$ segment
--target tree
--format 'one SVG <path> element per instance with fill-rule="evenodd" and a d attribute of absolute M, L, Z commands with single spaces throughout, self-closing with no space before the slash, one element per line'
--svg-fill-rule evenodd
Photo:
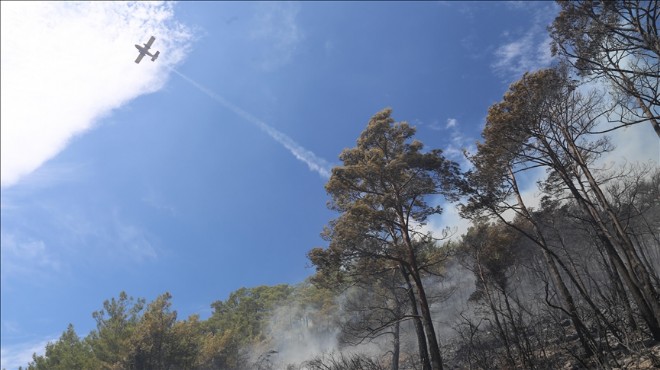
<path fill-rule="evenodd" d="M 131 336 L 127 365 L 127 369 L 190 369 L 194 367 L 198 349 L 197 343 L 200 336 L 200 326 L 196 316 L 191 317 L 188 321 L 177 322 L 177 312 L 170 310 L 171 304 L 171 297 L 170 293 L 164 293 L 148 305 Z"/>
<path fill-rule="evenodd" d="M 212 304 L 214 311 L 212 315 L 205 324 L 206 328 L 211 334 L 205 341 L 203 352 L 207 363 L 219 368 L 234 369 L 244 368 L 247 364 L 246 350 L 249 346 L 268 341 L 268 322 L 275 308 L 285 303 L 293 291 L 292 287 L 285 284 L 274 286 L 261 286 L 253 288 L 242 288 L 231 293 L 227 301 L 217 301 Z"/>
<path fill-rule="evenodd" d="M 524 204 L 517 186 L 515 173 L 537 167 L 546 167 L 550 174 L 543 187 L 562 197 L 570 194 L 590 218 L 597 234 L 613 264 L 613 268 L 620 276 L 640 311 L 654 338 L 659 339 L 660 300 L 652 282 L 657 275 L 645 267 L 625 228 L 603 191 L 602 186 L 607 179 L 599 179 L 593 165 L 599 155 L 612 149 L 606 137 L 593 138 L 592 130 L 607 111 L 601 107 L 602 97 L 594 92 L 582 94 L 563 68 L 558 68 L 529 73 L 512 85 L 502 101 L 489 108 L 488 123 L 484 131 L 485 143 L 479 145 L 479 151 L 473 159 L 477 170 L 473 178 L 473 189 L 480 188 L 473 196 L 467 209 L 483 209 L 498 210 L 496 204 L 506 204 L 508 194 L 514 194 L 517 198 L 518 207 L 510 208 L 533 224 L 536 236 L 531 238 L 552 258 L 548 260 L 550 268 L 554 259 L 598 315 L 599 310 L 570 271 L 550 249 L 532 213 Z M 577 320 L 577 313 L 571 308 L 570 295 L 562 294 L 579 332 L 581 326 Z M 558 273 L 553 273 L 555 281 L 562 291 L 560 277 Z"/>
<path fill-rule="evenodd" d="M 660 92 L 658 86 L 660 75 L 660 38 L 658 32 L 658 26 L 660 18 L 659 1 L 653 0 L 595 1 L 591 0 L 569 1 L 558 1 L 561 11 L 550 28 L 553 54 L 560 54 L 575 67 L 580 75 L 602 78 L 611 83 L 620 103 L 622 126 L 649 121 L 660 137 Z"/>
<path fill-rule="evenodd" d="M 346 355 L 342 354 L 330 353 L 317 356 L 313 359 L 308 361 L 303 364 L 303 369 L 316 370 L 386 370 L 378 361 L 361 354 Z"/>
<path fill-rule="evenodd" d="M 70 323 L 67 329 L 55 343 L 47 343 L 44 356 L 33 355 L 33 361 L 28 366 L 28 370 L 79 370 L 96 369 L 100 367 L 100 364 L 93 354 L 90 345 L 85 341 L 81 341 L 75 331 Z"/>
<path fill-rule="evenodd" d="M 129 348 L 129 342 L 139 320 L 141 311 L 144 307 L 145 299 L 134 299 L 122 291 L 117 299 L 106 300 L 103 304 L 103 309 L 92 314 L 97 324 L 97 328 L 89 334 L 88 339 L 96 358 L 100 360 L 102 369 L 122 369 L 127 367 Z"/>
<path fill-rule="evenodd" d="M 423 143 L 412 139 L 416 130 L 404 122 L 395 123 L 391 116 L 391 109 L 385 109 L 372 117 L 366 129 L 362 132 L 355 148 L 344 150 L 340 156 L 344 164 L 333 168 L 331 177 L 325 187 L 332 199 L 329 205 L 331 209 L 340 212 L 340 216 L 331 222 L 324 232 L 324 238 L 330 242 L 329 253 L 338 257 L 341 268 L 352 269 L 363 259 L 386 260 L 399 266 L 403 276 L 409 278 L 414 289 L 414 304 L 419 307 L 421 320 L 430 356 L 430 364 L 433 369 L 442 369 L 442 360 L 430 312 L 429 303 L 422 277 L 426 270 L 439 262 L 420 259 L 419 244 L 414 241 L 420 234 L 418 229 L 430 216 L 442 212 L 441 207 L 428 205 L 427 201 L 430 196 L 444 195 L 449 197 L 458 177 L 458 164 L 443 158 L 441 150 L 435 149 L 423 153 Z M 317 250 L 309 253 L 322 256 Z"/>
<path fill-rule="evenodd" d="M 465 262 L 467 269 L 472 271 L 475 277 L 475 284 L 476 290 L 470 295 L 470 301 L 483 301 L 487 306 L 493 318 L 495 329 L 500 341 L 504 343 L 506 354 L 506 359 L 508 366 L 515 367 L 517 363 L 516 357 L 520 357 L 520 363 L 526 368 L 535 368 L 535 356 L 528 339 L 523 333 L 525 329 L 521 317 L 526 308 L 516 310 L 516 306 L 520 306 L 520 301 L 512 296 L 513 290 L 511 282 L 513 276 L 520 273 L 517 268 L 523 259 L 523 254 L 532 254 L 520 246 L 521 235 L 500 221 L 492 224 L 484 223 L 475 223 L 462 238 L 459 248 L 459 255 Z"/>
<path fill-rule="evenodd" d="M 342 340 L 355 345 L 367 341 L 373 341 L 385 336 L 391 337 L 392 350 L 391 365 L 391 370 L 398 370 L 400 358 L 400 343 L 401 323 L 415 318 L 410 314 L 409 307 L 408 289 L 402 280 L 400 272 L 395 269 L 385 270 L 378 275 L 368 275 L 369 281 L 358 282 L 348 294 L 344 306 L 344 316 L 342 324 Z"/>
<path fill-rule="evenodd" d="M 400 337 L 406 323 L 411 322 L 417 336 L 419 360 L 425 369 L 430 368 L 430 364 L 424 329 L 413 286 L 409 277 L 398 262 L 381 258 L 361 258 L 349 266 L 344 263 L 342 268 L 342 259 L 331 249 L 314 248 L 308 255 L 317 270 L 311 279 L 314 283 L 344 297 L 343 313 L 340 325 L 342 330 L 341 340 L 351 345 L 373 340 L 386 336 L 391 336 L 392 354 L 391 369 L 398 368 L 401 355 L 400 344 Z M 421 260 L 443 262 L 447 259 L 447 253 L 437 248 L 432 238 L 425 236 L 414 242 Z M 429 274 L 440 275 L 441 265 L 437 262 L 434 266 L 427 266 Z M 431 297 L 435 299 L 444 297 Z"/>
<path fill-rule="evenodd" d="M 504 223 L 517 230 L 534 242 L 542 250 L 545 263 L 562 302 L 558 308 L 565 310 L 570 317 L 587 356 L 592 353 L 588 331 L 579 316 L 576 304 L 559 269 L 566 271 L 566 277 L 575 281 L 574 277 L 565 267 L 561 260 L 552 250 L 533 213 L 525 203 L 518 185 L 519 174 L 542 166 L 553 167 L 556 154 L 548 143 L 551 138 L 545 134 L 553 132 L 543 122 L 550 104 L 549 95 L 556 95 L 549 78 L 545 83 L 533 78 L 537 76 L 556 76 L 552 70 L 545 70 L 530 74 L 526 74 L 518 81 L 512 84 L 502 101 L 490 107 L 487 118 L 487 124 L 483 131 L 484 142 L 477 144 L 478 152 L 469 158 L 476 168 L 466 175 L 468 185 L 465 189 L 469 201 L 461 209 L 461 214 L 465 217 L 475 219 L 483 215 L 496 217 Z M 505 212 L 512 212 L 518 218 L 517 222 L 505 218 Z M 525 223 L 532 226 L 528 230 L 520 226 Z M 578 135 L 585 134 L 583 129 Z M 600 149 L 594 146 L 593 151 Z"/>

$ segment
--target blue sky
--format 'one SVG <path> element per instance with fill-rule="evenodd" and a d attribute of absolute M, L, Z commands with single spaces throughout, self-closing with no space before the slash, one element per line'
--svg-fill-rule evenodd
<path fill-rule="evenodd" d="M 2 291 L 2 367 L 13 368 L 27 363 L 31 353 L 58 337 L 70 322 L 82 337 L 95 327 L 91 313 L 121 291 L 150 300 L 167 290 L 173 294 L 173 305 L 182 319 L 193 313 L 208 317 L 211 303 L 244 286 L 301 282 L 312 273 L 305 252 L 324 243 L 318 234 L 335 215 L 326 208 L 325 182 L 342 149 L 353 146 L 373 113 L 392 106 L 394 118 L 417 126 L 417 137 L 429 148 L 443 148 L 447 156 L 463 163 L 460 150 L 473 148 L 488 109 L 522 73 L 551 64 L 546 27 L 556 15 L 557 7 L 550 2 L 321 2 L 299 3 L 270 2 L 98 3 L 2 3 L 2 184 L 1 203 Z M 631 160 L 644 158 L 643 139 L 658 147 L 646 127 L 623 134 L 617 156 Z M 161 52 L 159 60 L 134 63 L 137 52 L 133 45 L 146 42 L 152 33 L 156 38 L 153 48 Z M 430 222 L 429 228 L 456 227 L 460 232 L 465 224 L 448 204 L 446 214 Z M 533 181 L 525 185 L 534 192 Z"/>

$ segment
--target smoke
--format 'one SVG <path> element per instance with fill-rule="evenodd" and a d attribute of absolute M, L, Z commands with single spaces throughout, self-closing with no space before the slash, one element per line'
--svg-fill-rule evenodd
<path fill-rule="evenodd" d="M 223 97 L 217 94 L 178 71 L 172 68 L 171 70 L 182 78 L 187 81 L 211 98 L 247 121 L 253 124 L 270 136 L 274 140 L 285 147 L 295 158 L 307 165 L 309 169 L 319 174 L 322 178 L 326 179 L 330 177 L 330 172 L 331 164 L 300 145 L 288 136 L 230 102 Z"/>
<path fill-rule="evenodd" d="M 461 319 L 461 315 L 471 310 L 468 304 L 470 294 L 474 291 L 475 283 L 475 278 L 473 273 L 459 263 L 453 258 L 446 267 L 442 277 L 431 277 L 424 281 L 426 287 L 428 287 L 428 295 L 432 298 L 431 307 L 430 307 L 437 336 L 441 344 L 447 342 L 456 334 L 454 328 Z"/>
<path fill-rule="evenodd" d="M 264 335 L 266 339 L 259 343 L 252 345 L 250 349 L 249 368 L 256 369 L 292 369 L 303 370 L 310 367 L 310 361 L 325 362 L 339 361 L 342 357 L 348 358 L 357 355 L 380 362 L 386 362 L 391 355 L 391 336 L 378 337 L 356 345 L 343 343 L 342 328 L 347 319 L 355 313 L 347 309 L 347 302 L 361 294 L 355 289 L 350 289 L 324 303 L 318 302 L 317 297 L 312 298 L 312 302 L 306 302 L 305 298 L 295 294 L 289 302 L 276 308 L 271 314 Z M 405 336 L 405 322 L 402 326 L 402 349 Z M 298 289 L 306 290 L 311 287 L 303 287 Z M 307 297 L 307 292 L 301 294 Z"/>
<path fill-rule="evenodd" d="M 359 355 L 382 365 L 387 367 L 391 360 L 393 345 L 393 336 L 389 333 L 392 328 L 385 328 L 381 333 L 356 344 L 355 338 L 350 337 L 351 343 L 346 342 L 347 336 L 344 330 L 347 322 L 356 315 L 361 315 L 354 306 L 364 304 L 366 292 L 362 289 L 353 287 L 332 299 L 330 304 L 319 304 L 315 298 L 313 303 L 304 303 L 305 299 L 298 296 L 274 310 L 269 320 L 264 341 L 249 348 L 251 368 L 258 369 L 306 369 L 311 360 L 333 363 L 339 359 Z M 471 310 L 468 306 L 469 295 L 474 289 L 474 275 L 456 261 L 448 263 L 443 276 L 429 276 L 424 281 L 429 298 L 432 302 L 431 308 L 437 336 L 443 344 L 451 342 L 456 335 L 455 328 L 461 320 L 461 315 Z M 405 320 L 400 322 L 400 368 L 415 368 L 415 364 L 419 362 L 417 337 L 412 320 Z"/>
<path fill-rule="evenodd" d="M 332 323 L 337 317 L 326 317 L 321 321 L 322 316 L 320 310 L 316 308 L 306 307 L 297 304 L 279 307 L 275 312 L 270 321 L 269 328 L 272 340 L 269 344 L 278 354 L 278 361 L 285 365 L 303 362 L 319 354 L 335 351 L 339 348 L 338 338 L 340 328 Z"/>

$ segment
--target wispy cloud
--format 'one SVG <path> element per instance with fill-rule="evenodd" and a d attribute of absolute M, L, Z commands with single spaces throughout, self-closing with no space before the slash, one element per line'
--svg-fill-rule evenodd
<path fill-rule="evenodd" d="M 642 163 L 651 163 L 656 166 L 660 165 L 660 142 L 654 134 L 652 126 L 649 122 L 644 122 L 612 131 L 602 136 L 608 136 L 615 149 L 602 155 L 596 163 L 596 166 L 602 166 L 609 167 L 633 163 L 637 162 Z M 616 104 L 616 97 L 605 92 L 611 91 L 611 87 L 605 80 L 593 80 L 580 86 L 578 90 L 584 97 L 594 92 L 604 93 L 603 99 L 605 106 L 610 106 Z M 593 131 L 606 131 L 614 128 L 620 125 L 619 117 L 616 113 L 608 118 L 602 117 Z"/>
<path fill-rule="evenodd" d="M 123 265 L 128 266 L 156 260 L 162 251 L 158 239 L 139 223 L 131 220 L 117 208 L 105 212 L 99 209 L 90 210 L 53 204 L 43 204 L 37 207 L 27 216 L 23 211 L 25 204 L 17 203 L 13 207 L 2 211 L 3 223 L 0 230 L 1 270 L 1 282 L 3 288 L 12 286 L 17 281 L 38 286 L 51 283 L 53 279 L 68 276 L 80 267 L 104 266 L 108 261 L 121 261 Z M 35 220 L 38 220 L 38 228 L 34 227 Z"/>
<path fill-rule="evenodd" d="M 538 40 L 538 36 L 533 30 L 516 40 L 501 46 L 494 51 L 496 60 L 493 64 L 493 68 L 498 72 L 514 77 L 518 77 L 528 71 L 533 71 L 548 66 L 552 60 L 550 52 L 549 37 Z"/>
<path fill-rule="evenodd" d="M 435 120 L 428 124 L 428 126 L 429 128 L 436 131 L 440 131 L 447 127 L 442 125 L 439 121 Z"/>
<path fill-rule="evenodd" d="M 155 238 L 149 231 L 137 222 L 131 220 L 117 207 L 103 213 L 98 210 L 91 211 L 86 209 L 64 209 L 60 208 L 51 210 L 48 219 L 53 220 L 58 235 L 66 235 L 58 240 L 62 245 L 63 253 L 77 254 L 83 248 L 87 250 L 86 261 L 76 260 L 76 263 L 96 264 L 103 260 L 119 260 L 138 264 L 158 257 L 159 251 Z M 75 260 L 74 256 L 68 256 L 71 260 Z M 88 213 L 95 212 L 94 216 Z"/>
<path fill-rule="evenodd" d="M 267 134 L 273 139 L 285 147 L 294 157 L 307 165 L 309 169 L 317 173 L 326 179 L 330 177 L 331 168 L 331 164 L 324 159 L 319 157 L 311 151 L 305 148 L 283 133 L 230 102 L 223 97 L 217 94 L 183 74 L 175 70 L 172 71 L 210 97 L 247 121 L 255 125 Z"/>
<path fill-rule="evenodd" d="M 300 5 L 292 2 L 264 2 L 256 4 L 256 11 L 251 23 L 251 29 L 250 38 L 257 43 L 261 54 L 257 62 L 259 67 L 264 70 L 269 71 L 276 69 L 290 62 L 303 38 L 302 32 L 297 23 L 297 16 L 300 10 Z"/>
<path fill-rule="evenodd" d="M 4 287 L 8 278 L 27 278 L 42 277 L 48 274 L 55 273 L 61 269 L 61 263 L 59 257 L 48 247 L 44 241 L 31 238 L 25 238 L 0 230 L 1 270 L 1 283 Z"/>
<path fill-rule="evenodd" d="M 471 225 L 471 221 L 460 217 L 457 205 L 446 201 L 441 204 L 444 213 L 429 218 L 427 224 L 422 227 L 422 233 L 431 232 L 434 237 L 439 238 L 444 236 L 445 232 L 449 232 L 448 236 L 449 240 L 459 240 L 462 235 L 466 233 L 468 229 Z"/>
<path fill-rule="evenodd" d="M 509 33 L 505 33 L 505 37 L 510 37 L 509 41 L 496 48 L 494 52 L 495 61 L 491 65 L 496 72 L 509 78 L 518 78 L 524 73 L 528 71 L 532 71 L 549 66 L 553 59 L 550 50 L 550 38 L 546 30 L 546 26 L 550 23 L 554 14 L 554 3 L 548 6 L 540 8 L 533 16 L 533 24 L 525 33 L 517 37 L 511 37 Z"/>
<path fill-rule="evenodd" d="M 474 144 L 474 139 L 465 135 L 461 129 L 459 121 L 455 118 L 448 118 L 444 127 L 444 130 L 449 130 L 450 141 L 443 150 L 446 157 L 459 163 L 463 170 L 467 170 L 471 165 L 462 152 L 465 150 L 472 151 L 475 149 Z"/>
<path fill-rule="evenodd" d="M 59 338 L 51 338 L 47 339 L 41 339 L 8 346 L 3 346 L 0 350 L 0 367 L 3 369 L 16 369 L 19 367 L 25 368 L 30 361 L 32 361 L 32 355 L 35 353 L 41 356 L 45 351 L 45 346 L 50 342 L 54 342 Z"/>
<path fill-rule="evenodd" d="M 172 216 L 176 214 L 176 210 L 174 206 L 173 206 L 165 200 L 161 194 L 152 188 L 149 188 L 146 194 L 141 199 L 144 203 L 155 209 L 166 213 Z"/>
<path fill-rule="evenodd" d="M 191 32 L 174 20 L 173 4 L 168 2 L 155 3 L 149 2 L 3 2 L 1 14 L 1 90 L 1 185 L 5 187 L 13 185 L 61 151 L 71 139 L 91 128 L 104 116 L 138 96 L 156 91 L 164 85 L 167 77 L 167 66 L 175 65 L 185 57 Z M 158 37 L 154 47 L 162 52 L 157 63 L 134 64 L 136 51 L 133 45 L 144 41 L 151 35 Z"/>
<path fill-rule="evenodd" d="M 462 126 L 458 119 L 450 117 L 446 119 L 442 125 L 440 120 L 435 120 L 426 126 L 434 130 L 440 131 L 449 136 L 448 143 L 444 146 L 443 151 L 444 156 L 448 159 L 457 162 L 464 171 L 472 167 L 471 163 L 466 159 L 463 151 L 474 152 L 476 149 L 474 142 L 476 141 L 471 136 L 464 134 Z M 444 237 L 447 230 L 450 233 L 449 238 L 453 240 L 458 240 L 467 230 L 471 224 L 469 220 L 464 219 L 460 217 L 456 204 L 448 202 L 443 197 L 439 197 L 433 201 L 444 209 L 442 214 L 433 216 L 428 219 L 426 224 L 421 227 L 420 231 L 425 232 L 431 232 L 437 238 Z M 420 120 L 418 124 L 423 124 Z"/>
<path fill-rule="evenodd" d="M 131 224 L 125 221 L 120 217 L 119 213 L 115 209 L 114 216 L 114 227 L 109 230 L 110 234 L 107 239 L 108 242 L 116 243 L 120 246 L 119 251 L 124 253 L 126 257 L 130 257 L 133 261 L 140 262 L 157 258 L 158 255 L 157 250 L 148 232 L 137 225 Z"/>

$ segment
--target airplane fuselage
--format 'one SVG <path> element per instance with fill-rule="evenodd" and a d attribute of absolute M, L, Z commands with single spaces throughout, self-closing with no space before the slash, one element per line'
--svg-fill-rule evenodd
<path fill-rule="evenodd" d="M 154 52 L 153 54 L 148 51 L 152 45 L 155 40 L 155 36 L 151 36 L 151 37 L 148 42 L 144 44 L 144 46 L 138 45 L 140 44 L 135 44 L 135 47 L 138 49 L 139 53 L 140 53 L 135 61 L 135 63 L 140 63 L 140 62 L 145 55 L 147 55 L 151 57 L 151 61 L 155 61 L 158 57 L 160 52 L 158 51 Z"/>
<path fill-rule="evenodd" d="M 135 46 L 139 51 L 141 54 L 145 54 L 153 57 L 153 54 L 152 54 L 148 51 L 149 49 L 150 48 L 143 46 L 138 45 L 140 44 L 135 44 Z"/>

